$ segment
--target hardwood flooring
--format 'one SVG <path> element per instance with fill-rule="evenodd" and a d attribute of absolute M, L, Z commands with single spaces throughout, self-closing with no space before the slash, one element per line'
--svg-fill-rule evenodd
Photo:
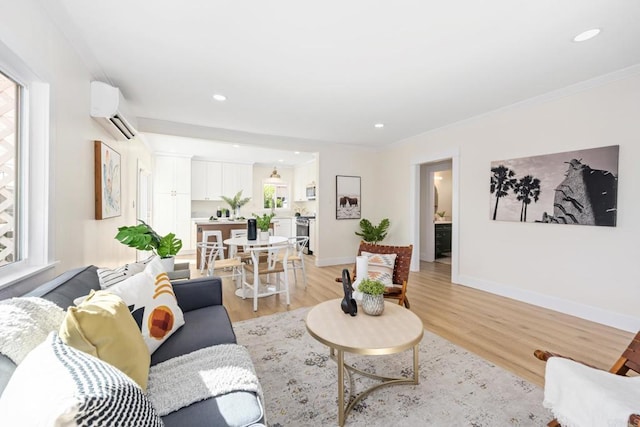
<path fill-rule="evenodd" d="M 542 386 L 544 381 L 544 364 L 533 356 L 534 349 L 544 349 L 565 355 L 608 370 L 627 346 L 634 334 L 564 314 L 452 283 L 450 279 L 450 264 L 421 262 L 421 272 L 410 274 L 407 293 L 411 304 L 411 310 L 421 318 L 426 329 L 533 383 Z M 224 279 L 223 301 L 233 322 L 314 305 L 325 300 L 342 297 L 342 286 L 334 281 L 345 267 L 352 270 L 353 265 L 335 266 L 319 268 L 315 266 L 313 257 L 308 256 L 306 261 L 308 285 L 305 290 L 299 273 L 297 286 L 290 280 L 290 306 L 286 307 L 284 294 L 260 299 L 257 312 L 253 312 L 251 299 L 243 300 L 234 295 L 235 285 L 228 279 Z M 199 273 L 192 264 L 192 277 L 198 277 Z"/>

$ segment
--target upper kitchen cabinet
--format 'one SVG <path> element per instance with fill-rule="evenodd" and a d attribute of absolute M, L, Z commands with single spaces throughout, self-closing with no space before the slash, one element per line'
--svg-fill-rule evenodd
<path fill-rule="evenodd" d="M 198 160 L 193 160 L 191 166 L 191 200 L 221 200 L 221 195 L 223 195 L 223 170 L 221 162 L 206 161 Z"/>
<path fill-rule="evenodd" d="M 249 164 L 230 163 L 200 160 L 193 160 L 191 168 L 191 196 L 192 200 L 216 201 L 222 200 L 221 196 L 233 197 L 239 191 L 243 190 L 243 197 L 251 197 L 253 190 L 253 165 Z"/>
<path fill-rule="evenodd" d="M 191 194 L 191 160 L 187 157 L 161 156 L 155 156 L 155 191 L 167 193 L 173 192 L 183 194 Z"/>
<path fill-rule="evenodd" d="M 306 191 L 307 187 L 313 184 L 315 185 L 316 175 L 316 162 L 315 160 L 311 162 L 296 166 L 294 170 L 294 201 L 307 201 L 307 196 Z"/>
<path fill-rule="evenodd" d="M 252 197 L 253 189 L 253 164 L 226 163 L 222 163 L 222 195 L 229 197 L 233 197 L 237 193 L 242 190 L 242 197 Z"/>

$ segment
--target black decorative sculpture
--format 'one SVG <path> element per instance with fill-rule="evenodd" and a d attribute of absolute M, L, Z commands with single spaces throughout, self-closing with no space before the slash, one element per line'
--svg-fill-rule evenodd
<path fill-rule="evenodd" d="M 357 312 L 357 306 L 356 302 L 352 297 L 352 288 L 350 275 L 348 269 L 343 269 L 342 274 L 342 280 L 343 288 L 345 296 L 341 303 L 341 307 L 344 313 L 352 316 L 356 316 Z"/>

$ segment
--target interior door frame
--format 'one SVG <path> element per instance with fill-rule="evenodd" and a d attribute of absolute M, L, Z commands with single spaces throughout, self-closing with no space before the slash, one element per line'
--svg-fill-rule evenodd
<path fill-rule="evenodd" d="M 421 182 L 421 175 L 420 171 L 423 164 L 437 163 L 451 159 L 452 167 L 452 229 L 451 256 L 452 260 L 451 265 L 451 279 L 453 283 L 459 283 L 459 149 L 455 147 L 438 152 L 421 156 L 417 156 L 411 159 L 411 168 L 409 188 L 410 188 L 410 205 L 409 209 L 410 217 L 410 239 L 414 247 L 412 255 L 411 266 L 411 271 L 420 271 L 420 257 L 421 223 L 420 219 L 421 205 L 420 203 L 421 185 L 429 185 L 428 192 L 430 200 L 433 200 L 433 182 L 425 184 Z"/>
<path fill-rule="evenodd" d="M 139 158 L 137 161 L 137 183 L 136 187 L 137 196 L 136 219 L 136 225 L 140 218 L 148 224 L 151 224 L 153 204 L 153 177 L 151 169 L 147 168 Z M 149 256 L 150 252 L 144 251 L 136 251 L 136 259 L 139 261 Z"/>

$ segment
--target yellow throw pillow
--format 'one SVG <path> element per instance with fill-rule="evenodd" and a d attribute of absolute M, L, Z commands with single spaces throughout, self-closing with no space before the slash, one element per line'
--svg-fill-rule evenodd
<path fill-rule="evenodd" d="M 98 358 L 114 366 L 126 374 L 138 384 L 142 389 L 146 390 L 148 379 L 150 363 L 150 354 L 148 349 L 137 325 L 124 301 L 118 296 L 107 291 L 92 292 L 78 307 L 69 307 L 59 332 L 60 339 L 68 345 Z"/>

